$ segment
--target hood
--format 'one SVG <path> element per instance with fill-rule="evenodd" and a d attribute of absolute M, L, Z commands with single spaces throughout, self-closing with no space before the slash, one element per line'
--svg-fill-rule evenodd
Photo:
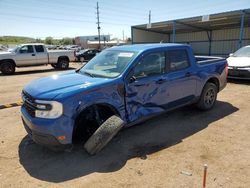
<path fill-rule="evenodd" d="M 52 76 L 41 78 L 33 81 L 23 89 L 29 94 L 36 99 L 39 99 L 50 100 L 54 98 L 58 95 L 68 93 L 71 95 L 77 94 L 80 91 L 86 90 L 95 86 L 100 86 L 100 84 L 104 84 L 105 83 L 110 82 L 110 79 L 102 78 L 95 78 L 79 73 L 74 72 L 76 71 L 68 71 L 65 73 L 52 75 Z"/>
<path fill-rule="evenodd" d="M 5 51 L 4 52 L 0 52 L 0 59 L 7 58 L 9 58 L 11 54 L 12 55 L 15 53 Z"/>
<path fill-rule="evenodd" d="M 243 67 L 250 66 L 250 57 L 229 57 L 228 59 L 227 57 L 228 66 L 235 67 Z"/>

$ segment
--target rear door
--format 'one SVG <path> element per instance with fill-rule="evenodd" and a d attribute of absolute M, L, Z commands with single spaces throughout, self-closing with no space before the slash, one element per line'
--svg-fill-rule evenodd
<path fill-rule="evenodd" d="M 166 64 L 165 57 L 165 51 L 155 52 L 149 53 L 142 57 L 136 64 L 134 68 L 130 73 L 127 78 L 126 91 L 126 105 L 129 121 L 131 122 L 144 117 L 147 116 L 164 111 L 164 106 L 167 102 L 166 91 L 166 81 L 164 78 Z"/>
<path fill-rule="evenodd" d="M 178 49 L 168 50 L 166 54 L 167 54 L 167 68 L 168 72 L 167 76 L 168 84 L 168 104 L 168 108 L 172 108 L 186 103 L 191 101 L 195 97 L 197 80 L 198 79 L 196 75 L 197 75 L 191 65 L 191 60 L 186 49 L 185 48 L 182 48 Z"/>
<path fill-rule="evenodd" d="M 37 64 L 47 64 L 48 62 L 48 54 L 46 50 L 45 50 L 43 45 L 37 45 L 33 46 L 35 47 L 37 62 Z"/>
<path fill-rule="evenodd" d="M 18 53 L 17 53 L 15 58 L 17 66 L 27 66 L 36 64 L 36 55 L 35 51 L 33 47 L 33 45 L 24 45 L 19 49 Z"/>

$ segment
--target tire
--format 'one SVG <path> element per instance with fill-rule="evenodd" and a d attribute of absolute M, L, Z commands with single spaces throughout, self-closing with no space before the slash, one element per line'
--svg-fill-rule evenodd
<path fill-rule="evenodd" d="M 0 66 L 1 69 L 0 69 L 2 73 L 6 75 L 10 75 L 15 73 L 15 64 L 13 62 L 9 61 L 4 61 L 6 62 L 3 62 Z"/>
<path fill-rule="evenodd" d="M 104 148 L 107 144 L 119 131 L 123 126 L 124 125 L 124 121 L 120 118 L 117 116 L 113 115 L 104 122 L 87 141 L 84 146 L 84 147 L 89 154 L 93 155 L 97 153 L 103 148 Z"/>
<path fill-rule="evenodd" d="M 205 110 L 209 110 L 212 109 L 216 102 L 218 90 L 215 84 L 211 83 L 207 82 L 209 83 L 206 83 L 203 89 L 202 93 L 198 102 L 197 105 L 198 108 L 205 111 Z"/>
<path fill-rule="evenodd" d="M 69 60 L 66 58 L 59 58 L 57 65 L 57 68 L 62 69 L 68 69 L 69 65 Z"/>

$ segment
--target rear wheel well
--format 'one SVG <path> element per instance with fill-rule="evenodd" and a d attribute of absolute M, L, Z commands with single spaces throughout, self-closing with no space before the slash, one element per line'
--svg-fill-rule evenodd
<path fill-rule="evenodd" d="M 113 115 L 119 115 L 115 108 L 109 105 L 105 104 L 96 104 L 98 105 L 93 105 L 83 110 L 77 117 L 75 121 L 74 130 L 73 128 L 72 143 L 75 144 L 84 144 L 92 135 L 99 127 L 103 122 Z"/>
<path fill-rule="evenodd" d="M 69 63 L 69 58 L 66 56 L 62 56 L 58 57 L 58 63 L 60 60 L 64 60 L 64 59 L 68 61 Z"/>
<path fill-rule="evenodd" d="M 219 92 L 220 84 L 218 79 L 214 77 L 209 79 L 208 78 L 207 84 L 208 82 L 211 83 L 215 84 L 217 88 L 217 92 Z"/>

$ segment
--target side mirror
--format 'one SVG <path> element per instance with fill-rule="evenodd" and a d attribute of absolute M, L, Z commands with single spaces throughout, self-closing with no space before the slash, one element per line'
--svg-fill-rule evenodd
<path fill-rule="evenodd" d="M 229 57 L 231 57 L 235 54 L 231 53 L 230 52 Z"/>

